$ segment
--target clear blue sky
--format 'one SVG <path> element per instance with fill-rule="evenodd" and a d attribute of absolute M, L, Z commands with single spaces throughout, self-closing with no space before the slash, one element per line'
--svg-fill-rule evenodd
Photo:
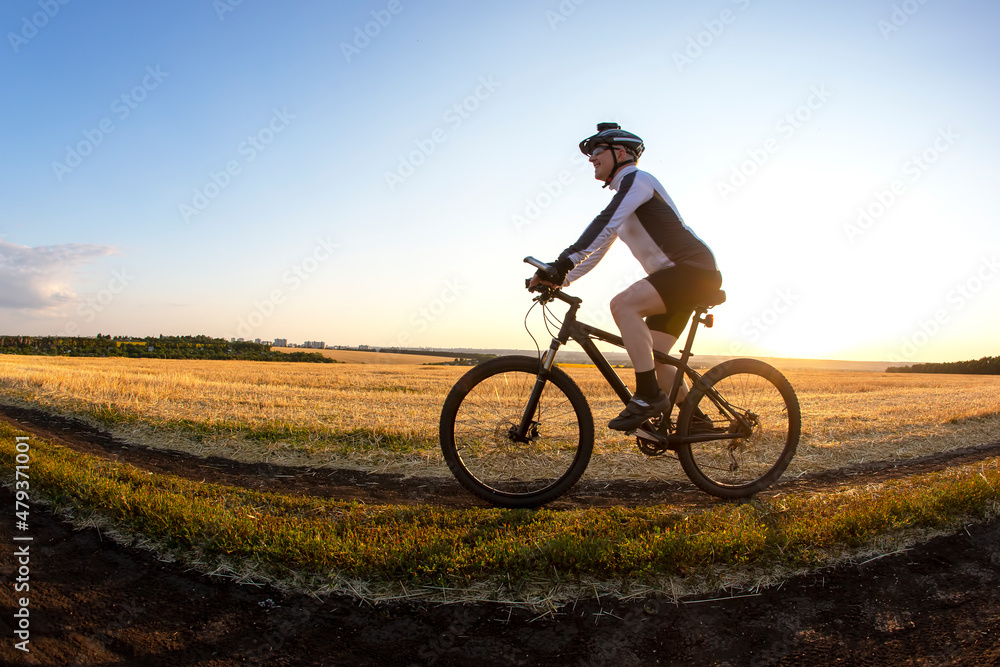
<path fill-rule="evenodd" d="M 523 288 L 525 254 L 552 260 L 610 199 L 575 148 L 599 121 L 615 120 L 646 139 L 641 166 L 662 181 L 689 225 L 715 250 L 730 298 L 698 347 L 704 353 L 911 361 L 950 360 L 1000 354 L 1000 235 L 994 194 L 1000 143 L 1000 6 L 986 0 L 812 3 L 747 0 L 711 2 L 347 2 L 9 0 L 0 8 L 0 83 L 4 94 L 0 147 L 0 334 L 191 334 L 347 344 L 529 348 L 521 321 L 530 301 Z M 585 299 L 585 317 L 610 329 L 607 300 L 641 274 L 625 247 L 616 247 L 600 266 L 568 290 Z"/>

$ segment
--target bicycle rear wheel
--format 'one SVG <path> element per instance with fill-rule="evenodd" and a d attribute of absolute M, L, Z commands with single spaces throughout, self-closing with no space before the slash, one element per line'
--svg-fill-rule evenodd
<path fill-rule="evenodd" d="M 684 444 L 678 448 L 678 457 L 686 474 L 703 491 L 724 498 L 747 497 L 767 488 L 782 475 L 795 453 L 801 431 L 801 414 L 797 398 L 791 385 L 778 370 L 763 362 L 752 359 L 733 359 L 710 369 L 692 389 L 685 401 L 678 419 L 678 435 L 690 435 L 727 433 L 743 435 L 739 437 Z M 713 395 L 721 396 L 738 418 L 734 419 L 720 408 Z M 696 416 L 696 407 L 709 417 L 710 423 Z"/>
<path fill-rule="evenodd" d="M 516 434 L 540 368 L 538 359 L 524 356 L 507 356 L 477 365 L 459 380 L 449 394 L 442 409 L 440 424 L 440 441 L 443 455 L 451 471 L 464 487 L 479 497 L 499 506 L 515 508 L 534 507 L 551 501 L 566 492 L 580 477 L 589 463 L 594 441 L 593 419 L 585 398 L 575 382 L 562 370 L 552 367 L 525 439 L 519 439 Z"/>

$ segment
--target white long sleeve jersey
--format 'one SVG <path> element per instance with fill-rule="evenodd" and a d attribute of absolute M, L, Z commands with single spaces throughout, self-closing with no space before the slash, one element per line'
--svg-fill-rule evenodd
<path fill-rule="evenodd" d="M 657 179 L 648 173 L 630 165 L 618 171 L 610 186 L 616 193 L 609 205 L 596 217 L 579 238 L 560 255 L 560 259 L 568 258 L 575 266 L 566 276 L 566 286 L 584 275 L 597 264 L 618 237 L 623 240 L 648 274 L 679 264 L 684 264 L 711 270 L 718 270 L 714 256 L 708 246 L 687 227 L 673 202 Z"/>

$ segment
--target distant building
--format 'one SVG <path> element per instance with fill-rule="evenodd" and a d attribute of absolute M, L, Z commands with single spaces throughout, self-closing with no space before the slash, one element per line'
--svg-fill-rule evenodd
<path fill-rule="evenodd" d="M 325 349 L 325 341 L 307 341 L 302 346 L 306 348 L 317 349 Z"/>
<path fill-rule="evenodd" d="M 276 338 L 274 341 L 273 346 L 276 347 L 288 347 L 287 340 L 288 339 L 282 339 Z"/>

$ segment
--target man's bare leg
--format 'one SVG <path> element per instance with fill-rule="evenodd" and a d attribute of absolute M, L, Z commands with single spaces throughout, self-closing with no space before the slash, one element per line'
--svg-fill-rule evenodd
<path fill-rule="evenodd" d="M 637 373 L 654 370 L 653 349 L 653 340 L 652 335 L 643 318 L 653 315 L 665 313 L 666 308 L 655 288 L 647 281 L 641 280 L 614 297 L 610 304 L 612 314 L 621 334 L 625 348 Z"/>
<path fill-rule="evenodd" d="M 662 391 L 669 396 L 676 368 L 670 365 L 656 362 L 655 367 L 658 384 Z M 654 350 L 668 355 L 678 339 L 674 336 L 658 331 L 650 331 Z M 688 394 L 686 379 L 682 377 L 682 381 L 678 389 L 678 393 L 675 399 L 675 404 L 680 405 Z"/>
<path fill-rule="evenodd" d="M 627 432 L 638 427 L 646 420 L 666 410 L 669 406 L 666 396 L 662 395 L 657 382 L 653 356 L 653 339 L 644 317 L 664 313 L 666 308 L 654 287 L 645 280 L 634 284 L 614 298 L 611 303 L 611 311 L 622 335 L 623 343 L 635 369 L 636 381 L 636 390 L 631 400 L 622 412 L 608 423 L 609 428 Z"/>

